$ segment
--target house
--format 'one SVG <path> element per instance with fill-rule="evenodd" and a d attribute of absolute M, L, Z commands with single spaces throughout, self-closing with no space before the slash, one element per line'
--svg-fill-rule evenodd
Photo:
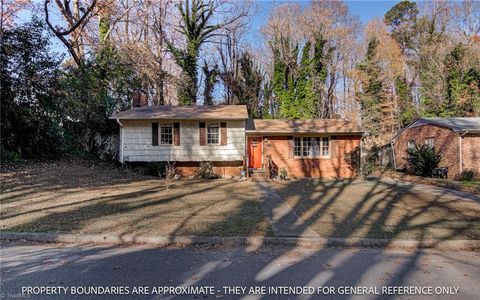
<path fill-rule="evenodd" d="M 200 162 L 209 161 L 214 164 L 216 172 L 223 176 L 238 176 L 244 168 L 266 170 L 268 162 L 274 171 L 284 168 L 291 177 L 351 177 L 355 175 L 344 160 L 345 153 L 360 147 L 362 129 L 354 124 L 342 119 L 316 120 L 249 120 L 246 105 L 217 105 L 215 106 L 150 106 L 136 107 L 113 115 L 110 119 L 116 119 L 120 126 L 120 142 L 119 161 L 124 162 L 143 162 L 166 161 L 175 162 L 176 171 L 183 176 L 193 176 Z"/>
<path fill-rule="evenodd" d="M 406 158 L 406 151 L 409 147 L 413 147 L 428 144 L 435 147 L 436 151 L 443 156 L 440 165 L 442 167 L 448 167 L 448 178 L 454 178 L 464 170 L 469 169 L 473 169 L 480 173 L 480 118 L 418 118 L 399 132 L 392 138 L 391 143 L 393 151 L 393 164 L 395 169 L 400 170 L 405 170 L 408 166 Z"/>

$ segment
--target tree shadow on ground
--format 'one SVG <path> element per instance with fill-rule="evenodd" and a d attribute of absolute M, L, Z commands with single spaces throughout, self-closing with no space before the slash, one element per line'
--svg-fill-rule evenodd
<path fill-rule="evenodd" d="M 208 260 L 188 267 L 181 259 L 167 263 L 159 259 L 153 262 L 161 271 L 157 278 L 147 280 L 139 278 L 129 283 L 143 285 L 147 284 L 188 285 L 228 284 L 233 285 L 279 285 L 285 282 L 293 283 L 298 286 L 400 285 L 410 283 L 412 270 L 421 267 L 423 251 L 415 248 L 406 256 L 400 258 L 381 249 L 366 253 L 362 250 L 315 247 L 303 247 L 297 244 L 276 249 L 263 245 L 249 246 L 231 250 L 216 258 L 214 250 L 207 254 Z M 448 231 L 442 232 L 441 239 L 453 239 L 459 236 L 477 237 L 471 227 L 478 229 L 480 218 L 477 211 L 464 217 L 464 222 L 451 227 L 452 217 L 464 213 L 453 204 L 463 203 L 461 198 L 455 199 L 446 191 L 424 199 L 425 195 L 415 190 L 413 185 L 385 182 L 381 178 L 367 184 L 354 180 L 334 180 L 330 181 L 302 180 L 288 182 L 276 191 L 285 198 L 294 197 L 289 203 L 293 208 L 291 213 L 300 217 L 300 221 L 312 227 L 328 217 L 334 226 L 329 231 L 321 232 L 325 238 L 352 237 L 398 238 L 412 231 L 416 239 L 427 239 L 433 236 L 431 228 L 448 227 Z M 249 235 L 261 236 L 269 230 L 260 216 L 246 221 L 245 216 L 258 213 L 244 202 L 233 211 L 204 228 L 199 228 L 198 235 L 216 232 L 226 235 L 237 234 L 236 228 L 248 226 L 243 232 Z M 154 208 L 158 201 L 177 201 L 186 195 L 203 193 L 207 191 L 199 189 L 160 200 L 153 198 L 146 192 L 147 199 L 134 205 L 102 202 L 74 210 L 75 214 L 81 216 L 78 227 L 88 220 L 108 216 L 107 208 L 117 212 L 126 212 L 142 207 Z M 213 205 L 228 205 L 229 198 L 225 197 L 208 205 L 199 207 L 186 215 L 173 232 L 181 234 L 189 219 L 201 217 L 202 212 L 211 209 Z M 152 259 L 149 255 L 161 250 L 132 250 L 132 254 L 122 254 L 120 260 L 141 259 L 145 256 L 145 263 Z M 349 197 L 351 193 L 358 198 L 346 205 L 344 214 L 333 214 L 331 210 L 341 198 Z M 43 221 L 54 219 L 71 221 L 75 217 L 72 211 L 62 214 L 45 216 Z M 246 266 L 240 267 L 241 263 L 229 263 L 237 255 L 256 257 L 246 262 Z M 24 271 L 36 268 L 33 264 L 24 266 L 25 270 L 11 273 L 12 278 L 29 278 Z M 392 261 L 388 271 L 379 270 L 383 255 L 389 256 Z M 380 280 L 366 281 L 365 275 L 378 272 Z M 108 257 L 94 260 L 105 266 L 112 263 Z M 124 225 L 138 226 L 142 220 L 133 218 Z M 183 267 L 190 270 L 173 278 L 168 274 L 173 274 Z M 42 225 L 42 218 L 25 226 L 34 228 Z M 396 209 L 405 205 L 409 208 L 401 215 L 396 215 Z M 47 278 L 52 270 L 32 271 Z M 243 271 L 243 279 L 228 276 Z M 88 282 L 98 286 L 103 280 L 99 278 Z M 158 216 L 161 212 L 151 211 L 147 218 Z M 103 272 L 104 276 L 113 271 L 109 265 Z M 127 271 L 141 274 L 142 270 L 138 268 Z M 221 187 L 221 183 L 207 188 L 210 190 Z M 274 255 L 262 256 L 262 251 L 267 251 Z M 391 296 L 383 295 L 377 298 L 387 298 Z M 317 268 L 311 268 L 312 264 L 317 264 Z M 284 215 L 285 220 L 292 216 Z M 223 227 L 230 229 L 222 232 Z"/>

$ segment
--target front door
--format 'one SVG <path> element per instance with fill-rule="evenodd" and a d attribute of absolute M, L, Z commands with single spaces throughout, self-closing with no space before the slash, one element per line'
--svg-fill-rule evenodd
<path fill-rule="evenodd" d="M 262 138 L 260 137 L 250 137 L 248 138 L 249 156 L 249 168 L 261 169 L 262 165 Z"/>

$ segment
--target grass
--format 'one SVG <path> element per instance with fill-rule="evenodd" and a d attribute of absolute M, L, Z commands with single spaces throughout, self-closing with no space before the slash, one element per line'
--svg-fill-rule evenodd
<path fill-rule="evenodd" d="M 155 235 L 260 236 L 272 235 L 272 231 L 259 206 L 254 182 L 241 182 L 234 180 L 213 180 L 208 182 L 188 180 L 173 181 L 173 185 L 168 189 L 165 181 L 112 167 L 88 162 L 55 162 L 25 165 L 4 171 L 1 175 L 1 196 L 0 229 L 6 231 L 68 232 L 77 233 L 111 233 L 141 235 Z M 409 186 L 376 181 L 344 180 L 324 181 L 308 179 L 272 182 L 273 188 L 294 210 L 300 218 L 322 237 L 410 239 L 480 239 L 480 202 L 456 200 L 445 195 L 437 196 Z"/>
<path fill-rule="evenodd" d="M 162 235 L 173 234 L 182 235 L 235 236 L 267 235 L 271 233 L 268 223 L 263 216 L 257 202 L 251 182 L 240 182 L 233 180 L 217 180 L 205 182 L 186 180 L 174 181 L 172 186 L 166 189 L 166 181 L 116 169 L 112 167 L 90 163 L 55 162 L 23 166 L 17 169 L 1 173 L 2 186 L 0 222 L 1 230 L 16 231 L 66 232 L 83 233 L 108 233 L 147 235 Z"/>
<path fill-rule="evenodd" d="M 431 185 L 467 192 L 473 193 L 480 194 L 480 181 L 458 181 L 450 179 L 443 179 L 423 177 L 404 173 L 400 172 L 392 171 L 389 170 L 376 173 L 377 176 L 382 176 L 389 177 L 396 180 L 400 180 L 409 182 L 426 184 Z"/>
<path fill-rule="evenodd" d="M 380 238 L 395 239 L 480 239 L 480 203 L 473 201 L 458 201 L 444 195 L 438 196 L 422 192 L 419 188 L 413 190 L 409 187 L 373 181 L 362 181 L 358 180 L 350 181 L 323 181 L 307 179 L 282 182 L 275 183 L 275 189 L 283 199 L 289 203 L 300 217 L 307 224 L 322 237 Z"/>

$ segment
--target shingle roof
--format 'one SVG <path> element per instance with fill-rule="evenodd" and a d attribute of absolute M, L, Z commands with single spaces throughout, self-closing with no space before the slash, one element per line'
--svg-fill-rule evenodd
<path fill-rule="evenodd" d="M 422 118 L 418 121 L 423 121 L 429 123 L 433 123 L 442 126 L 450 128 L 455 131 L 471 131 L 480 132 L 480 118 L 476 117 L 461 117 L 457 118 Z"/>
<path fill-rule="evenodd" d="M 326 119 L 304 120 L 298 120 L 258 119 L 249 119 L 247 122 L 247 126 L 246 131 L 253 133 L 273 133 L 271 134 L 280 133 L 354 133 L 359 134 L 363 132 L 363 129 L 359 126 L 349 121 L 342 119 Z"/>
<path fill-rule="evenodd" d="M 111 116 L 111 119 L 188 119 L 227 120 L 225 119 L 234 120 L 248 119 L 247 109 L 245 105 L 211 105 L 209 106 L 146 106 L 134 108 L 129 110 L 120 112 Z"/>
<path fill-rule="evenodd" d="M 391 140 L 394 140 L 407 129 L 420 126 L 427 124 L 434 124 L 448 128 L 449 128 L 456 132 L 463 132 L 480 133 L 480 118 L 476 117 L 459 117 L 457 118 L 419 118 L 400 130 L 393 136 Z"/>

